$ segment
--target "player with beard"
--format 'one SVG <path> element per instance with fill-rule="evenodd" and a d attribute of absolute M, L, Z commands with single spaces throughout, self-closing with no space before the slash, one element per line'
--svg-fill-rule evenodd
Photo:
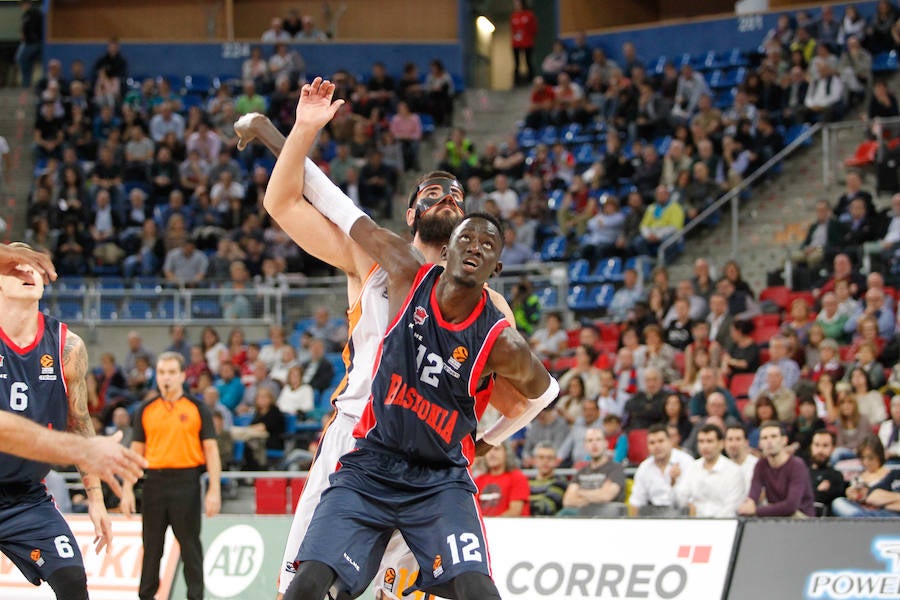
<path fill-rule="evenodd" d="M 279 599 L 289 585 L 297 568 L 295 557 L 322 492 L 329 486 L 328 476 L 335 471 L 339 458 L 354 446 L 353 429 L 360 418 L 370 395 L 375 357 L 388 324 L 387 273 L 364 250 L 336 225 L 321 215 L 304 197 L 313 202 L 353 202 L 307 157 L 322 123 L 309 123 L 303 116 L 303 109 L 335 112 L 343 101 L 331 102 L 334 86 L 317 78 L 312 84 L 305 85 L 297 111 L 298 119 L 287 139 L 262 115 L 250 114 L 243 117 L 234 125 L 243 145 L 256 138 L 279 157 L 267 188 L 264 204 L 269 213 L 305 252 L 342 270 L 347 276 L 349 339 L 343 351 L 346 374 L 331 399 L 337 411 L 324 432 L 297 508 L 286 545 L 279 581 Z M 406 220 L 413 234 L 412 246 L 422 254 L 426 262 L 441 263 L 441 251 L 464 214 L 464 190 L 450 173 L 435 171 L 420 178 L 410 194 Z M 388 547 L 376 580 L 382 598 L 396 598 L 414 577 L 418 566 L 401 537 L 396 533 Z M 496 378 L 490 402 L 504 415 L 495 427 L 491 442 L 496 444 L 531 420 L 534 411 L 504 378 Z M 512 313 L 502 295 L 487 288 L 492 301 L 514 325 Z"/>

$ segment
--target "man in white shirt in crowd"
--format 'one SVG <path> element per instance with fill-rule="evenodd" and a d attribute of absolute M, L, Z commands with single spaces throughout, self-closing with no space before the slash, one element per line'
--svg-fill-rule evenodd
<path fill-rule="evenodd" d="M 750 485 L 755 467 L 759 459 L 750 452 L 750 447 L 747 432 L 742 424 L 727 426 L 725 433 L 725 452 L 731 461 L 741 469 L 743 477 L 744 489 L 744 495 L 749 491 Z"/>
<path fill-rule="evenodd" d="M 634 476 L 634 484 L 629 501 L 630 506 L 635 514 L 639 514 L 644 506 L 677 508 L 677 497 L 684 492 L 680 490 L 685 486 L 684 473 L 693 465 L 693 458 L 685 452 L 673 447 L 667 428 L 664 424 L 655 424 L 648 429 L 647 443 L 650 456 L 640 464 Z"/>
<path fill-rule="evenodd" d="M 722 431 L 717 425 L 707 424 L 702 427 L 697 436 L 697 446 L 700 457 L 689 467 L 684 475 L 685 483 L 677 489 L 679 506 L 690 506 L 692 515 L 699 517 L 714 518 L 732 518 L 745 497 L 744 480 L 741 468 L 722 455 L 724 436 Z"/>
<path fill-rule="evenodd" d="M 840 78 L 836 75 L 832 66 L 827 62 L 822 62 L 819 67 L 820 77 L 811 83 L 805 98 L 805 106 L 823 122 L 831 122 L 839 119 L 843 111 L 843 100 L 844 86 Z"/>
<path fill-rule="evenodd" d="M 535 354 L 539 356 L 542 360 L 551 360 L 560 356 L 567 349 L 568 337 L 566 332 L 562 326 L 562 318 L 560 314 L 555 312 L 550 312 L 545 314 L 544 319 L 544 326 L 536 330 L 532 336 L 528 340 L 531 347 Z"/>
<path fill-rule="evenodd" d="M 505 174 L 499 173 L 494 177 L 494 191 L 487 196 L 494 200 L 500 211 L 503 219 L 509 219 L 514 211 L 518 209 L 519 205 L 519 199 L 518 195 L 509 185 L 509 179 Z"/>

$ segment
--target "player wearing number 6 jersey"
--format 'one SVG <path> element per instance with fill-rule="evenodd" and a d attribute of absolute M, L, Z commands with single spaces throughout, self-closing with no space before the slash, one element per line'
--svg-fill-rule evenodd
<path fill-rule="evenodd" d="M 350 338 L 344 352 L 347 374 L 334 396 L 336 415 L 325 431 L 299 503 L 287 540 L 279 581 L 279 592 L 286 590 L 297 568 L 296 555 L 322 491 L 328 486 L 328 477 L 335 470 L 339 457 L 353 447 L 352 430 L 362 414 L 370 393 L 374 359 L 389 319 L 387 299 L 387 272 L 352 239 L 326 219 L 300 195 L 330 202 L 350 201 L 316 166 L 305 158 L 321 126 L 302 118 L 286 140 L 262 115 L 247 115 L 234 126 L 244 143 L 257 138 L 279 157 L 266 193 L 265 206 L 271 215 L 298 244 L 311 254 L 339 268 L 347 275 L 350 325 Z M 440 250 L 463 214 L 463 189 L 449 174 L 436 172 L 422 178 L 410 197 L 407 221 L 414 233 L 413 245 L 430 261 L 440 261 Z M 399 581 L 400 575 L 414 572 L 415 563 L 399 536 L 394 537 L 376 581 L 384 598 L 397 597 L 405 581 Z M 318 80 L 304 87 L 297 114 L 309 115 L 311 110 L 328 111 L 333 88 Z M 515 415 L 524 399 L 500 378 L 490 402 L 506 413 Z M 502 309 L 512 322 L 511 311 L 501 295 L 489 289 L 492 302 Z"/>
<path fill-rule="evenodd" d="M 69 430 L 88 437 L 94 434 L 88 411 L 86 386 L 87 354 L 83 342 L 62 323 L 39 312 L 38 305 L 43 293 L 44 281 L 38 271 L 31 267 L 20 267 L 18 274 L 0 273 L 0 408 L 56 430 Z M 50 469 L 48 464 L 0 453 L 0 548 L 34 585 L 47 580 L 59 600 L 86 600 L 88 596 L 85 570 L 77 541 L 41 481 Z M 96 476 L 82 473 L 89 504 L 89 514 L 95 527 L 98 552 L 112 540 L 110 521 L 105 509 L 99 480 Z"/>

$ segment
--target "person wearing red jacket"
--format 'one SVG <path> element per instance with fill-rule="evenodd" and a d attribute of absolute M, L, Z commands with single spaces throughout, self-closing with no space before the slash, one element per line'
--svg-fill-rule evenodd
<path fill-rule="evenodd" d="M 534 78 L 532 57 L 537 31 L 537 20 L 533 11 L 524 7 L 523 0 L 513 0 L 513 11 L 511 19 L 512 44 L 514 56 L 514 85 L 529 85 Z M 521 76 L 520 60 L 524 60 L 526 75 Z"/>

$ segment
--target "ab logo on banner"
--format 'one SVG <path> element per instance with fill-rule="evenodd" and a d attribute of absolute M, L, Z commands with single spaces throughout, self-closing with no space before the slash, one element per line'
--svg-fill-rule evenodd
<path fill-rule="evenodd" d="M 263 538 L 256 529 L 248 525 L 236 525 L 226 529 L 217 536 L 205 553 L 204 564 L 205 585 L 209 592 L 219 597 L 226 598 L 237 597 L 251 585 L 262 567 L 265 557 Z"/>

